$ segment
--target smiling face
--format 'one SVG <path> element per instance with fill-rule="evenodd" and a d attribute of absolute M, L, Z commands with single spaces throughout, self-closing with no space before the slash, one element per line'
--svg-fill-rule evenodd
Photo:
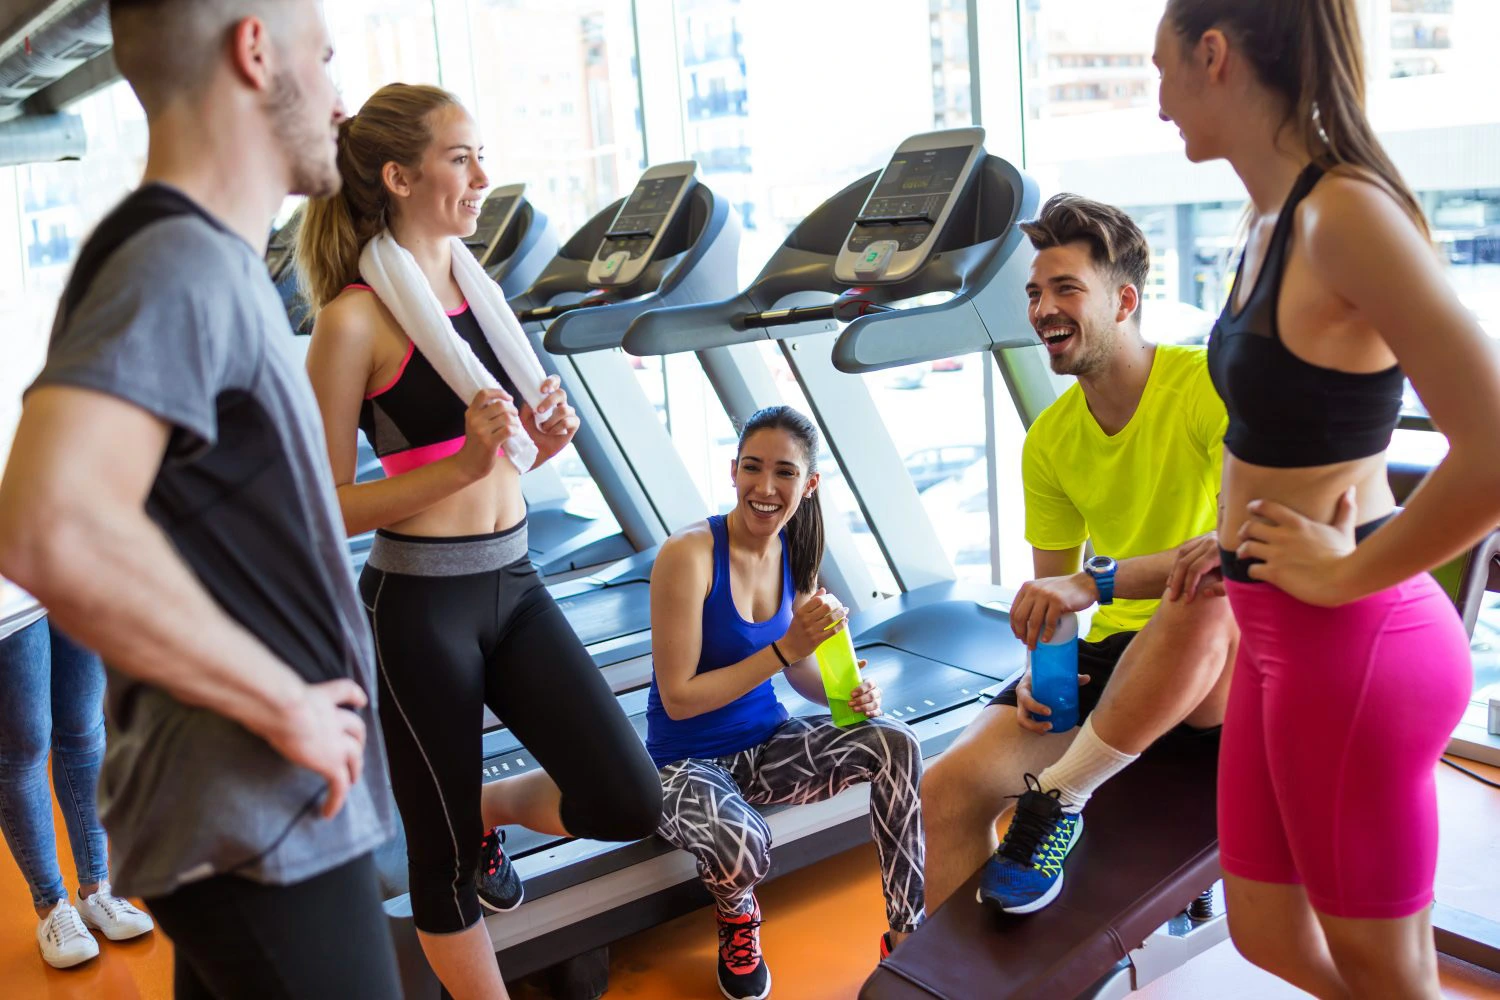
<path fill-rule="evenodd" d="M 1037 251 L 1027 286 L 1029 321 L 1046 347 L 1053 372 L 1063 375 L 1088 376 L 1104 371 L 1120 342 L 1122 325 L 1134 312 L 1138 295 L 1132 285 L 1121 286 L 1119 279 L 1093 262 L 1090 245 L 1082 240 Z"/>
<path fill-rule="evenodd" d="M 1197 163 L 1224 157 L 1223 126 L 1241 119 L 1225 104 L 1226 88 L 1210 84 L 1223 82 L 1227 43 L 1224 34 L 1216 29 L 1208 32 L 1195 43 L 1189 43 L 1166 17 L 1158 25 L 1153 60 L 1159 72 L 1159 118 L 1177 126 L 1184 141 L 1187 160 Z"/>
<path fill-rule="evenodd" d="M 393 195 L 396 209 L 405 224 L 419 226 L 431 235 L 466 238 L 474 234 L 489 181 L 482 164 L 483 158 L 477 125 L 461 106 L 446 106 L 430 113 L 428 123 L 433 137 L 416 171 L 406 170 L 395 164 L 387 164 L 387 183 Z"/>
<path fill-rule="evenodd" d="M 792 518 L 801 502 L 816 490 L 821 476 L 815 472 L 809 473 L 809 458 L 800 440 L 783 428 L 769 427 L 755 432 L 744 440 L 738 458 L 731 464 L 741 522 L 754 536 L 769 537 L 778 534 Z"/>

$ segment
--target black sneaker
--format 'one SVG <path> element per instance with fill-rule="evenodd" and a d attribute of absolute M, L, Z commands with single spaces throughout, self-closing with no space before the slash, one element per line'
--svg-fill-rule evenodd
<path fill-rule="evenodd" d="M 495 912 L 509 912 L 520 906 L 524 899 L 524 886 L 513 865 L 502 849 L 504 831 L 498 827 L 489 831 L 484 837 L 476 877 L 476 886 L 480 901 L 484 907 Z"/>
<path fill-rule="evenodd" d="M 761 912 L 757 901 L 754 907 L 750 913 L 732 917 L 717 913 L 719 941 L 718 980 L 721 993 L 730 1000 L 763 1000 L 770 995 L 771 976 L 761 953 L 758 932 L 761 925 Z"/>

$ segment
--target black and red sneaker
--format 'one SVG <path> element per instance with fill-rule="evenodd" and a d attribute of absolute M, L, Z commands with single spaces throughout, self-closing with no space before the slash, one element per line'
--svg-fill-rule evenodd
<path fill-rule="evenodd" d="M 761 925 L 761 911 L 757 901 L 752 898 L 753 909 L 749 913 L 732 917 L 717 912 L 719 941 L 718 978 L 721 993 L 730 1000 L 763 1000 L 770 995 L 771 977 L 761 952 L 759 940 L 759 929 Z"/>
<path fill-rule="evenodd" d="M 524 899 L 524 886 L 512 863 L 503 851 L 504 831 L 498 827 L 489 831 L 484 837 L 476 877 L 476 886 L 480 902 L 488 909 L 495 912 L 509 912 L 520 906 Z"/>

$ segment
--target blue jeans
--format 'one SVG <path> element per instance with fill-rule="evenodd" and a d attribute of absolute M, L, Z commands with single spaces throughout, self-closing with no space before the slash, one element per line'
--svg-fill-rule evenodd
<path fill-rule="evenodd" d="M 31 890 L 34 906 L 46 907 L 67 896 L 58 862 L 51 797 L 46 783 L 49 748 L 54 756 L 53 783 L 68 833 L 81 886 L 108 879 L 106 838 L 97 814 L 96 791 L 105 745 L 103 708 L 104 670 L 98 657 L 76 645 L 44 619 L 0 641 L 0 828 Z"/>

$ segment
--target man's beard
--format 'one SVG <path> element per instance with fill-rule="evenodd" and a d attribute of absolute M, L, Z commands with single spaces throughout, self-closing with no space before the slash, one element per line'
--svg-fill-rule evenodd
<path fill-rule="evenodd" d="M 265 107 L 270 116 L 275 137 L 289 160 L 291 168 L 291 193 L 316 198 L 330 197 L 339 191 L 342 181 L 334 156 L 330 155 L 332 144 L 326 123 L 314 124 L 307 113 L 305 96 L 289 74 L 280 74 L 272 80 Z"/>
<path fill-rule="evenodd" d="M 1049 364 L 1056 375 L 1079 377 L 1093 375 L 1107 367 L 1110 352 L 1109 345 L 1096 338 L 1090 338 L 1090 342 L 1074 356 L 1049 357 Z M 1084 337 L 1082 326 L 1075 336 L 1080 339 Z"/>

